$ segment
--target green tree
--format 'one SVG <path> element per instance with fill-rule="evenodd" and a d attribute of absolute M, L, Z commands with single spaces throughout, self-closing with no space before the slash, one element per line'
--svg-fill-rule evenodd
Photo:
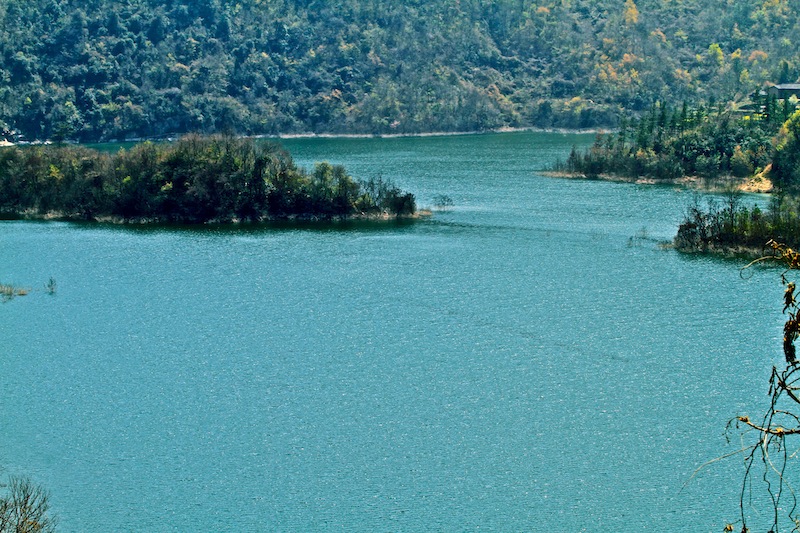
<path fill-rule="evenodd" d="M 800 111 L 796 111 L 787 121 L 782 129 L 774 150 L 772 161 L 772 178 L 782 188 L 788 191 L 796 191 L 800 186 Z"/>
<path fill-rule="evenodd" d="M 789 2 L 723 3 L 704 0 L 673 2 L 598 1 L 492 2 L 391 2 L 378 9 L 372 0 L 295 2 L 176 0 L 169 2 L 98 0 L 77 8 L 64 0 L 5 0 L 0 9 L 0 119 L 16 138 L 84 141 L 182 135 L 188 132 L 258 134 L 303 132 L 356 133 L 404 133 L 490 129 L 515 126 L 613 127 L 622 114 L 640 115 L 658 101 L 675 108 L 683 99 L 692 104 L 714 97 L 743 99 L 755 86 L 796 79 L 800 51 L 792 45 L 800 29 Z"/>

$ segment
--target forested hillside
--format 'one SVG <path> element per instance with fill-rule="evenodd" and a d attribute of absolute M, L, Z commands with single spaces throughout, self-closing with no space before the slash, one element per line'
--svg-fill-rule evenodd
<path fill-rule="evenodd" d="M 0 126 L 10 138 L 95 140 L 158 136 L 192 131 L 261 134 L 304 132 L 359 133 L 402 133 L 488 129 L 521 126 L 584 128 L 615 125 L 620 114 L 648 110 L 656 100 L 675 106 L 701 100 L 740 100 L 764 83 L 796 82 L 800 60 L 800 0 L 733 1 L 729 0 L 445 0 L 438 1 L 316 0 L 5 0 L 0 3 Z"/>

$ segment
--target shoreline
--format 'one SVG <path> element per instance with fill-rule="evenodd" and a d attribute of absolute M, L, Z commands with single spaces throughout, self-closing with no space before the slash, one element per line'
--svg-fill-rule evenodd
<path fill-rule="evenodd" d="M 317 133 L 313 132 L 243 135 L 235 135 L 235 137 L 247 139 L 285 139 L 289 140 L 298 139 L 380 139 L 467 136 L 490 134 L 515 133 L 546 133 L 568 135 L 583 135 L 613 132 L 613 128 L 572 129 L 566 128 L 542 128 L 530 126 L 532 127 L 505 127 L 496 129 L 469 131 L 438 131 L 411 133 Z M 63 141 L 63 144 L 92 145 L 117 143 L 168 142 L 174 141 L 186 135 L 192 135 L 191 131 L 160 136 L 125 139 L 117 139 L 81 142 L 71 140 Z M 19 142 L 11 142 L 5 139 L 0 139 L 0 147 L 54 144 L 52 140 L 39 140 Z"/>
<path fill-rule="evenodd" d="M 142 217 L 128 218 L 112 215 L 99 215 L 89 218 L 75 214 L 71 215 L 57 212 L 40 213 L 26 212 L 19 213 L 11 212 L 0 213 L 0 221 L 41 221 L 80 222 L 94 224 L 107 224 L 125 226 L 165 225 L 202 227 L 223 225 L 230 226 L 266 224 L 287 222 L 292 223 L 321 223 L 319 224 L 350 222 L 378 222 L 411 221 L 433 217 L 433 212 L 429 209 L 419 209 L 412 214 L 396 215 L 385 212 L 377 213 L 359 213 L 348 215 L 317 215 L 312 213 L 295 215 L 278 216 L 266 215 L 253 220 L 245 220 L 236 218 L 224 219 L 216 219 L 200 222 L 188 220 L 171 220 L 167 218 L 155 217 Z"/>
<path fill-rule="evenodd" d="M 681 254 L 698 255 L 704 255 L 718 257 L 728 259 L 746 259 L 750 261 L 765 258 L 770 258 L 781 259 L 773 254 L 771 249 L 764 245 L 760 246 L 741 244 L 722 245 L 711 243 L 707 243 L 702 246 L 689 246 L 685 244 L 676 243 L 677 235 L 669 246 Z"/>
<path fill-rule="evenodd" d="M 774 189 L 772 182 L 763 173 L 743 179 L 725 176 L 714 179 L 708 179 L 695 176 L 686 176 L 675 179 L 657 179 L 641 176 L 636 178 L 611 174 L 601 174 L 595 177 L 591 177 L 584 174 L 577 174 L 564 171 L 557 171 L 545 170 L 538 173 L 544 176 L 563 179 L 577 179 L 603 181 L 644 185 L 665 185 L 697 190 L 705 192 L 728 192 L 732 186 L 739 192 L 751 194 L 771 194 Z"/>
<path fill-rule="evenodd" d="M 312 132 L 287 134 L 255 135 L 246 137 L 256 139 L 366 139 L 418 138 L 462 136 L 469 136 L 489 134 L 514 133 L 522 133 L 526 132 L 537 133 L 570 134 L 580 135 L 614 131 L 611 129 L 605 129 L 601 128 L 593 129 L 541 128 L 535 127 L 505 127 L 496 129 L 477 131 L 458 131 L 452 132 L 444 131 L 438 132 L 400 133 L 351 134 L 343 133 L 316 133 Z"/>

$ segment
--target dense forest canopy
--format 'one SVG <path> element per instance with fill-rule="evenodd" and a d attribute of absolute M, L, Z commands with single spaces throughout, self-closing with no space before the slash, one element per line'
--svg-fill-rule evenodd
<path fill-rule="evenodd" d="M 95 140 L 161 136 L 192 131 L 261 134 L 304 132 L 357 133 L 411 133 L 427 131 L 481 130 L 515 126 L 570 127 L 614 126 L 619 115 L 647 110 L 652 104 L 741 99 L 763 84 L 797 81 L 800 64 L 800 0 L 733 1 L 701 0 L 445 0 L 439 2 L 355 0 L 191 0 L 6 0 L 0 4 L 0 126 L 6 138 Z"/>

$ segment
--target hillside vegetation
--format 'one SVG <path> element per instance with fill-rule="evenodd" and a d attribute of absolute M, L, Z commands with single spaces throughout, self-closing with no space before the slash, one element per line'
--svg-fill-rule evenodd
<path fill-rule="evenodd" d="M 0 126 L 9 140 L 70 139 L 82 141 L 160 136 L 186 132 L 257 134 L 312 132 L 380 134 L 489 129 L 525 126 L 584 128 L 616 125 L 618 116 L 645 112 L 657 101 L 677 107 L 684 101 L 736 101 L 766 82 L 795 82 L 800 64 L 800 0 L 733 1 L 701 0 L 444 0 L 440 1 L 314 0 L 158 0 L 6 0 L 0 4 Z"/>

